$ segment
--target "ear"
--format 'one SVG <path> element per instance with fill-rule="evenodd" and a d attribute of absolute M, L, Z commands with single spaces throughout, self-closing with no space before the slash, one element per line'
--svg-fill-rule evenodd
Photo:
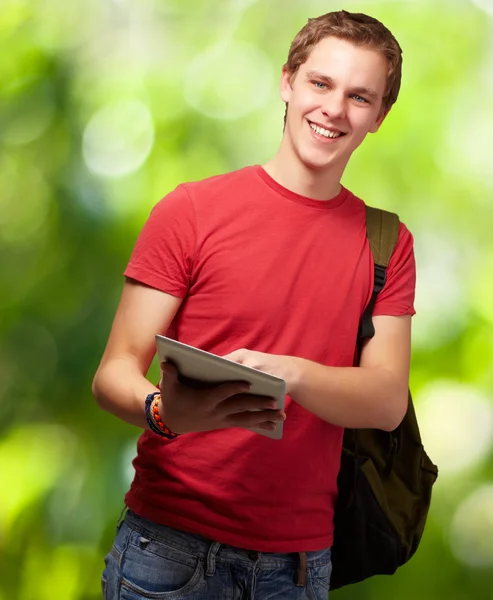
<path fill-rule="evenodd" d="M 282 69 L 280 84 L 280 94 L 281 98 L 285 103 L 289 103 L 292 91 L 291 80 L 292 82 L 293 74 L 289 71 L 287 69 L 285 65 Z"/>
<path fill-rule="evenodd" d="M 384 112 L 383 110 L 382 110 L 372 126 L 370 127 L 369 132 L 372 133 L 376 133 L 379 129 L 390 110 L 389 108 L 388 110 Z"/>

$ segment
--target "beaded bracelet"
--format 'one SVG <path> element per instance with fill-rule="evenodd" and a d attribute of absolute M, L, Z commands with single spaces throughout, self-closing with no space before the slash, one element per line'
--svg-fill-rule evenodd
<path fill-rule="evenodd" d="M 163 422 L 160 415 L 158 406 L 161 396 L 159 392 L 155 392 L 147 395 L 145 402 L 145 416 L 150 429 L 155 433 L 169 439 L 174 439 L 180 435 L 171 431 Z"/>

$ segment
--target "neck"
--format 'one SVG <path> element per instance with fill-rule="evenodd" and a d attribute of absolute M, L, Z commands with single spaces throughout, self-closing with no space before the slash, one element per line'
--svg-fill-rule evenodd
<path fill-rule="evenodd" d="M 323 201 L 329 201 L 340 193 L 341 189 L 340 182 L 345 166 L 332 165 L 324 169 L 311 168 L 302 162 L 283 142 L 276 155 L 263 166 L 267 173 L 282 186 L 300 195 L 313 199 Z"/>

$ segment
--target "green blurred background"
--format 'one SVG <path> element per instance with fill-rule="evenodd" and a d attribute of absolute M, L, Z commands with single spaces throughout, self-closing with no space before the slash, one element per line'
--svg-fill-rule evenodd
<path fill-rule="evenodd" d="M 345 185 L 368 202 L 397 212 L 415 234 L 418 278 L 411 381 L 425 444 L 440 471 L 426 533 L 418 554 L 393 577 L 381 577 L 334 593 L 335 599 L 493 600 L 493 163 L 491 147 L 493 136 L 493 0 L 392 1 L 246 0 L 3 0 L 0 6 L 0 476 L 0 600 L 92 600 L 100 597 L 100 575 L 131 476 L 137 430 L 98 410 L 91 394 L 91 381 L 102 353 L 123 282 L 122 273 L 137 235 L 152 206 L 177 184 L 268 160 L 281 140 L 284 107 L 278 96 L 278 78 L 291 40 L 309 17 L 338 9 L 366 12 L 384 21 L 404 48 L 404 77 L 401 95 L 383 128 L 357 151 L 344 178 Z"/>

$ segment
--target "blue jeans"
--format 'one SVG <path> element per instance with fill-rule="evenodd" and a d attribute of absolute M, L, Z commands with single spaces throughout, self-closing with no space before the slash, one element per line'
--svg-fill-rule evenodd
<path fill-rule="evenodd" d="M 113 547 L 105 559 L 106 566 L 102 578 L 104 600 L 141 600 L 145 599 L 166 600 L 327 600 L 331 570 L 330 549 L 306 553 L 306 565 L 304 555 L 296 553 L 261 553 L 228 546 L 148 521 L 128 511 L 124 520 L 119 527 Z"/>

